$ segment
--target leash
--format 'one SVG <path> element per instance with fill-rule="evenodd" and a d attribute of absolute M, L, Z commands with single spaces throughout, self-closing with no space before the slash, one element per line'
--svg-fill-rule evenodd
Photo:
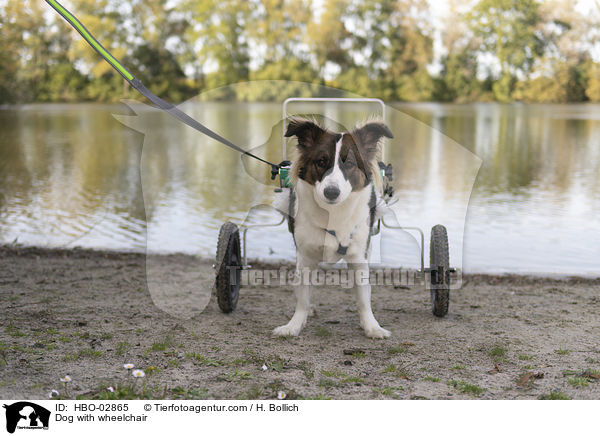
<path fill-rule="evenodd" d="M 274 180 L 283 164 L 275 164 L 266 160 L 247 151 L 211 130 L 176 107 L 172 104 L 162 99 L 151 92 L 144 86 L 142 82 L 138 79 L 103 47 L 76 17 L 65 8 L 57 0 L 45 0 L 49 5 L 71 25 L 98 54 L 106 61 L 134 88 L 159 108 L 185 124 L 204 134 L 226 146 L 243 154 L 271 166 L 271 180 Z"/>

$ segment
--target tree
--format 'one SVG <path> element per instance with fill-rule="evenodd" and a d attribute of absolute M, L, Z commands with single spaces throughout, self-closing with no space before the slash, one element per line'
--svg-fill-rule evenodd
<path fill-rule="evenodd" d="M 355 66 L 349 48 L 352 44 L 352 33 L 346 28 L 346 23 L 352 10 L 351 7 L 351 0 L 325 0 L 323 6 L 323 11 L 318 21 L 315 18 L 308 23 L 306 39 L 320 74 L 324 75 L 328 63 L 341 71 L 345 71 Z"/>
<path fill-rule="evenodd" d="M 194 25 L 189 28 L 185 36 L 187 43 L 194 46 L 197 57 L 196 63 L 206 75 L 206 88 L 213 88 L 242 81 L 249 80 L 249 47 L 247 27 L 250 19 L 251 8 L 248 2 L 241 0 L 185 0 L 181 7 L 189 16 Z"/>
<path fill-rule="evenodd" d="M 478 76 L 478 69 L 479 65 L 476 53 L 479 43 L 469 28 L 468 22 L 465 18 L 468 10 L 468 5 L 457 0 L 450 0 L 448 6 L 448 12 L 445 25 L 442 31 L 442 40 L 444 51 L 441 61 L 442 68 L 436 98 L 443 101 L 455 101 L 462 102 L 476 100 L 482 92 Z"/>
<path fill-rule="evenodd" d="M 18 61 L 18 50 L 20 38 L 16 39 L 14 33 L 10 28 L 10 21 L 8 16 L 3 12 L 0 16 L 0 104 L 9 103 L 13 103 L 17 96 L 14 88 L 17 81 Z"/>
<path fill-rule="evenodd" d="M 543 23 L 539 3 L 535 0 L 480 0 L 469 15 L 470 29 L 481 42 L 479 54 L 491 54 L 497 61 L 500 68 L 500 78 L 494 85 L 494 95 L 500 101 L 509 101 L 518 77 L 527 77 L 536 59 L 543 54 L 548 42 L 543 36 L 541 27 Z"/>
<path fill-rule="evenodd" d="M 386 99 L 413 99 L 431 96 L 432 82 L 425 68 L 433 60 L 433 43 L 429 21 L 428 6 L 426 0 L 406 0 L 402 1 L 388 0 L 353 0 L 348 6 L 346 29 L 351 28 L 347 49 L 353 61 L 354 74 L 365 74 L 373 84 L 369 88 L 378 90 L 376 95 Z M 348 73 L 341 72 L 344 76 L 348 77 Z"/>
<path fill-rule="evenodd" d="M 301 0 L 255 0 L 251 2 L 253 11 L 248 27 L 248 35 L 252 40 L 254 45 L 261 53 L 260 59 L 266 64 L 292 58 L 296 58 L 302 61 L 308 61 L 308 55 L 305 46 L 307 24 L 311 21 L 312 15 L 309 2 Z"/>

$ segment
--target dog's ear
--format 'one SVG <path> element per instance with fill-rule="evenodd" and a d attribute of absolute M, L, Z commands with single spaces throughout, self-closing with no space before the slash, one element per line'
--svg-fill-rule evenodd
<path fill-rule="evenodd" d="M 362 145 L 375 144 L 384 136 L 388 138 L 393 138 L 393 134 L 387 125 L 382 122 L 378 121 L 373 121 L 367 123 L 360 127 L 356 129 L 352 132 L 353 137 L 359 141 Z"/>
<path fill-rule="evenodd" d="M 379 141 L 382 137 L 393 138 L 393 134 L 389 128 L 385 123 L 378 121 L 372 121 L 352 130 L 351 135 L 357 144 L 370 155 L 376 153 Z"/>
<path fill-rule="evenodd" d="M 312 146 L 319 136 L 325 132 L 325 130 L 313 121 L 303 118 L 292 118 L 289 123 L 286 130 L 285 137 L 297 136 L 298 140 L 298 145 L 302 147 L 308 147 Z"/>

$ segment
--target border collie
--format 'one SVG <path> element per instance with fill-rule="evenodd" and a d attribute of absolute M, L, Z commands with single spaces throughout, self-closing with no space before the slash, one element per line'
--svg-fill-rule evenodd
<path fill-rule="evenodd" d="M 343 258 L 354 275 L 354 285 L 361 326 L 369 338 L 388 338 L 391 333 L 380 326 L 372 312 L 368 261 L 371 230 L 375 221 L 378 207 L 381 201 L 377 159 L 379 144 L 383 137 L 392 138 L 392 132 L 383 122 L 371 121 L 349 132 L 336 133 L 322 127 L 313 120 L 302 118 L 293 118 L 289 122 L 285 136 L 298 138 L 297 155 L 291 170 L 293 187 L 287 200 L 288 223 L 295 242 L 297 255 L 296 273 L 302 277 L 301 272 L 307 268 L 311 271 L 317 269 L 320 262 L 334 263 Z M 294 315 L 288 323 L 274 329 L 273 334 L 281 336 L 297 336 L 305 324 L 310 310 L 311 284 L 302 282 L 295 289 L 297 301 Z"/>

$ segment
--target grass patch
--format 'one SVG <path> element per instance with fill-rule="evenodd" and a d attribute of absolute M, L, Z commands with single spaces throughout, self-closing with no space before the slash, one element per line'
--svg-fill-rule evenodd
<path fill-rule="evenodd" d="M 342 379 L 340 380 L 344 383 L 365 383 L 365 380 L 362 378 L 358 376 L 349 376 Z"/>
<path fill-rule="evenodd" d="M 126 341 L 122 341 L 122 342 L 117 343 L 116 348 L 116 354 L 120 356 L 124 355 L 126 351 L 127 351 L 130 349 L 131 345 Z"/>
<path fill-rule="evenodd" d="M 251 374 L 245 371 L 239 371 L 236 367 L 233 372 L 228 374 L 222 375 L 217 378 L 220 380 L 230 382 L 246 380 L 253 378 Z"/>
<path fill-rule="evenodd" d="M 396 386 L 398 387 L 388 387 L 380 389 L 375 390 L 388 398 L 389 397 L 395 399 L 400 399 L 401 397 L 400 393 L 399 392 L 404 390 L 404 388 L 400 386 Z"/>
<path fill-rule="evenodd" d="M 319 381 L 319 387 L 326 388 L 337 387 L 341 385 L 335 380 L 330 379 L 326 378 L 321 378 Z"/>
<path fill-rule="evenodd" d="M 567 349 L 561 349 L 563 348 L 553 351 L 557 354 L 562 355 L 566 355 L 570 354 L 571 351 Z"/>
<path fill-rule="evenodd" d="M 321 326 L 317 326 L 316 331 L 316 336 L 321 337 L 328 337 L 332 335 L 332 333 L 328 330 L 325 328 Z"/>
<path fill-rule="evenodd" d="M 170 397 L 174 399 L 197 400 L 201 400 L 206 398 L 208 394 L 208 389 L 187 389 L 177 386 L 179 387 L 174 387 L 171 391 Z"/>
<path fill-rule="evenodd" d="M 506 348 L 497 345 L 492 348 L 488 351 L 488 355 L 494 359 L 494 362 L 498 363 L 502 362 L 507 363 L 508 361 L 505 356 L 506 356 Z"/>
<path fill-rule="evenodd" d="M 145 371 L 146 375 L 150 375 L 154 373 L 161 371 L 153 365 L 150 365 L 144 369 L 144 373 Z"/>
<path fill-rule="evenodd" d="M 450 369 L 455 370 L 457 371 L 460 370 L 465 370 L 466 368 L 466 366 L 464 365 L 456 365 Z"/>
<path fill-rule="evenodd" d="M 79 351 L 78 355 L 82 358 L 96 358 L 102 356 L 102 352 L 98 350 L 95 350 L 91 348 L 87 348 Z"/>
<path fill-rule="evenodd" d="M 351 376 L 344 373 L 336 369 L 332 370 L 322 370 L 321 375 L 331 378 L 336 379 L 341 383 L 363 383 L 365 382 L 363 378 L 356 376 Z M 323 381 L 328 379 L 320 379 Z"/>
<path fill-rule="evenodd" d="M 264 365 L 269 369 L 278 372 L 282 372 L 288 366 L 289 360 L 286 360 L 281 357 L 277 355 L 263 356 L 259 355 L 256 351 L 250 349 L 246 349 L 242 352 L 248 357 L 248 359 L 252 362 L 262 367 Z"/>
<path fill-rule="evenodd" d="M 351 356 L 358 359 L 361 359 L 366 357 L 366 353 L 363 351 L 361 351 L 357 350 L 352 353 Z"/>
<path fill-rule="evenodd" d="M 310 363 L 306 361 L 301 361 L 297 366 L 297 368 L 303 371 L 304 375 L 308 380 L 312 380 L 314 377 L 314 372 Z"/>
<path fill-rule="evenodd" d="M 382 373 L 392 373 L 398 378 L 407 380 L 409 379 L 409 375 L 405 367 L 400 367 L 394 364 L 390 364 L 383 369 Z"/>
<path fill-rule="evenodd" d="M 6 387 L 9 386 L 16 384 L 16 379 L 12 378 L 13 379 L 0 380 L 0 388 Z"/>
<path fill-rule="evenodd" d="M 552 391 L 551 393 L 542 395 L 538 397 L 541 400 L 571 400 L 569 399 L 571 398 L 564 394 L 559 391 Z"/>
<path fill-rule="evenodd" d="M 492 357 L 504 357 L 506 353 L 506 349 L 504 347 L 500 346 L 494 346 L 488 353 L 489 356 Z"/>
<path fill-rule="evenodd" d="M 73 340 L 69 337 L 65 335 L 61 335 L 58 339 L 60 342 L 67 343 L 71 343 L 72 341 Z"/>
<path fill-rule="evenodd" d="M 342 378 L 345 374 L 340 371 L 336 369 L 332 369 L 334 370 L 323 370 L 322 369 L 321 374 L 328 377 L 338 378 Z"/>
<path fill-rule="evenodd" d="M 529 361 L 534 359 L 534 357 L 530 355 L 522 354 L 518 356 L 518 359 L 522 361 Z"/>
<path fill-rule="evenodd" d="M 209 358 L 206 357 L 195 352 L 191 352 L 193 353 L 187 353 L 185 354 L 186 358 L 193 360 L 195 364 L 196 363 L 201 365 L 210 366 L 216 367 L 221 366 L 222 363 L 220 361 Z"/>
<path fill-rule="evenodd" d="M 76 396 L 75 399 L 80 400 L 124 400 L 147 399 L 164 399 L 167 393 L 166 386 L 163 390 L 157 387 L 148 387 L 144 384 L 141 388 L 131 384 L 114 385 L 114 391 L 109 391 L 107 385 L 104 385 L 93 391 L 88 393 Z"/>
<path fill-rule="evenodd" d="M 77 353 L 69 354 L 63 356 L 63 361 L 67 362 L 70 361 L 77 361 L 83 358 L 89 358 L 93 359 L 98 358 L 102 356 L 102 352 L 98 350 L 95 350 L 91 348 L 80 349 Z"/>
<path fill-rule="evenodd" d="M 14 325 L 10 324 L 5 329 L 6 333 L 11 336 L 14 337 L 21 337 L 26 336 L 26 334 L 22 332 L 16 327 Z"/>
<path fill-rule="evenodd" d="M 585 387 L 589 386 L 589 382 L 588 381 L 585 377 L 579 377 L 572 377 L 567 380 L 569 384 L 570 385 L 574 387 Z"/>
<path fill-rule="evenodd" d="M 388 350 L 388 354 L 394 355 L 397 354 L 402 354 L 408 352 L 408 348 L 406 346 L 398 345 L 399 346 L 394 346 L 389 348 Z"/>
<path fill-rule="evenodd" d="M 439 382 L 440 380 L 441 379 L 436 377 L 432 377 L 428 375 L 424 378 L 424 380 L 434 382 Z"/>
<path fill-rule="evenodd" d="M 0 343 L 0 360 L 1 358 L 0 364 L 5 365 L 9 364 L 8 363 L 7 358 L 7 353 L 8 347 L 6 344 L 2 343 Z"/>
<path fill-rule="evenodd" d="M 331 398 L 326 396 L 322 394 L 319 394 L 315 396 L 300 397 L 297 399 L 308 400 L 331 400 Z"/>
<path fill-rule="evenodd" d="M 151 352 L 162 352 L 166 351 L 169 347 L 173 346 L 173 339 L 171 336 L 167 335 L 162 341 L 154 342 L 151 346 L 146 352 L 146 353 Z"/>
<path fill-rule="evenodd" d="M 463 381 L 453 380 L 449 380 L 448 383 L 449 386 L 453 387 L 463 393 L 477 396 L 481 394 L 484 390 L 484 389 L 476 385 Z"/>

